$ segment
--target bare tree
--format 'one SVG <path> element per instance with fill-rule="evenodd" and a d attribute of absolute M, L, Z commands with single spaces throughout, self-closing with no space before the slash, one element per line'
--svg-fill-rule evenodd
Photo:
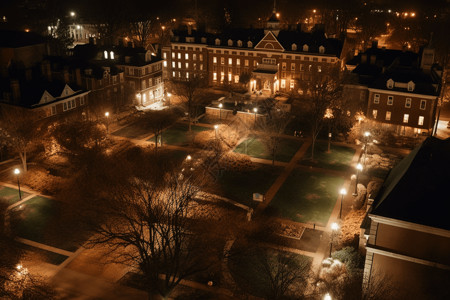
<path fill-rule="evenodd" d="M 0 135 L 19 156 L 22 163 L 23 172 L 27 172 L 27 157 L 37 137 L 39 130 L 38 117 L 36 113 L 22 107 L 8 106 L 1 106 L 0 131 Z"/>
<path fill-rule="evenodd" d="M 272 165 L 274 165 L 276 154 L 285 130 L 290 120 L 289 114 L 277 108 L 273 108 L 270 112 L 268 118 L 264 119 L 259 119 L 259 122 L 257 124 L 257 128 L 259 137 L 261 137 L 263 142 L 270 153 L 272 158 Z"/>
<path fill-rule="evenodd" d="M 130 22 L 130 28 L 132 35 L 134 38 L 137 45 L 142 47 L 145 48 L 147 47 L 149 43 L 150 35 L 156 33 L 157 27 L 157 26 L 156 22 L 146 18 L 141 19 Z"/>
<path fill-rule="evenodd" d="M 173 124 L 177 120 L 178 116 L 174 110 L 163 110 L 161 111 L 151 111 L 145 112 L 142 117 L 143 125 L 150 130 L 151 130 L 154 135 L 155 143 L 155 151 L 157 151 L 158 143 L 162 146 L 163 142 L 163 137 L 162 137 L 164 129 Z"/>
<path fill-rule="evenodd" d="M 205 79 L 201 77 L 192 77 L 184 81 L 172 81 L 172 87 L 176 94 L 184 100 L 186 107 L 186 111 L 188 119 L 189 125 L 189 131 L 191 131 L 192 122 L 193 118 L 197 115 L 198 110 L 202 100 L 201 93 L 203 89 L 206 85 Z"/>
<path fill-rule="evenodd" d="M 305 95 L 300 100 L 300 113 L 304 119 L 308 122 L 310 129 L 312 141 L 311 150 L 311 160 L 314 161 L 314 155 L 315 145 L 318 135 L 327 121 L 326 116 L 327 109 L 333 111 L 333 107 L 340 107 L 341 95 L 341 89 L 338 77 L 338 68 L 333 68 L 328 70 L 324 70 L 326 74 L 317 73 L 313 74 L 310 81 L 304 81 L 300 83 Z"/>
<path fill-rule="evenodd" d="M 194 274 L 207 270 L 211 265 L 213 260 L 219 256 L 210 243 L 211 239 L 205 237 L 210 232 L 202 226 L 201 231 L 196 229 L 195 222 L 190 218 L 196 214 L 193 210 L 193 201 L 202 184 L 202 179 L 188 170 L 182 173 L 182 167 L 166 168 L 167 160 L 154 152 L 153 156 L 143 157 L 135 165 L 115 159 L 104 166 L 105 178 L 97 178 L 95 194 L 94 199 L 86 201 L 83 211 L 89 218 L 90 228 L 95 235 L 90 241 L 90 245 L 106 244 L 111 251 L 116 254 L 112 257 L 114 261 L 124 263 L 138 269 L 141 273 L 144 285 L 150 295 L 158 294 L 165 300 L 181 281 Z"/>

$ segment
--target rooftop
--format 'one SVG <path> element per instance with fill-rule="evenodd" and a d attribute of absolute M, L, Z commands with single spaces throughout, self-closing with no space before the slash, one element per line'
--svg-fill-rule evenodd
<path fill-rule="evenodd" d="M 394 168 L 390 172 L 385 181 L 373 204 L 371 215 L 375 215 L 409 222 L 443 229 L 450 230 L 449 205 L 450 198 L 448 188 L 448 173 L 450 169 L 450 138 L 443 140 L 433 137 L 429 137 L 419 146 L 415 149 Z"/>

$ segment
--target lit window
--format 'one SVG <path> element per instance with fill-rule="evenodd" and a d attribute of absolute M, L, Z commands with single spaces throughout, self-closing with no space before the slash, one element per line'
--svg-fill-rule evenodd
<path fill-rule="evenodd" d="M 176 64 L 173 60 L 172 62 L 172 68 L 175 68 L 176 66 Z"/>
<path fill-rule="evenodd" d="M 232 65 L 232 58 L 229 58 L 228 60 L 228 64 L 231 65 Z"/>
<path fill-rule="evenodd" d="M 186 72 L 186 79 L 189 79 L 189 72 Z"/>
<path fill-rule="evenodd" d="M 420 104 L 420 108 L 421 110 L 425 110 L 426 108 L 426 100 L 421 100 Z"/>
<path fill-rule="evenodd" d="M 236 60 L 236 65 L 240 65 L 240 60 L 238 57 Z"/>
<path fill-rule="evenodd" d="M 316 67 L 318 68 L 318 72 L 321 72 L 322 70 L 321 66 Z"/>
<path fill-rule="evenodd" d="M 228 73 L 228 80 L 231 84 L 232 80 L 232 74 L 230 73 Z"/>
<path fill-rule="evenodd" d="M 378 118 L 377 117 L 377 110 L 373 110 L 372 113 L 374 119 Z"/>
<path fill-rule="evenodd" d="M 221 63 L 222 65 L 225 64 L 225 58 L 223 57 L 221 57 Z"/>
<path fill-rule="evenodd" d="M 189 63 L 185 63 L 186 69 L 190 68 L 189 67 Z"/>
<path fill-rule="evenodd" d="M 203 64 L 200 64 L 200 70 L 203 70 Z"/>
<path fill-rule="evenodd" d="M 411 98 L 406 98 L 405 102 L 405 106 L 406 108 L 410 108 L 411 106 Z"/>
<path fill-rule="evenodd" d="M 197 59 L 197 55 L 195 54 L 193 54 L 193 60 L 196 60 Z"/>
<path fill-rule="evenodd" d="M 221 76 L 220 81 L 223 82 L 225 77 L 225 76 L 224 72 L 221 72 Z"/>
<path fill-rule="evenodd" d="M 392 112 L 388 111 L 387 110 L 385 119 L 387 120 L 391 120 L 391 113 Z"/>
<path fill-rule="evenodd" d="M 281 82 L 281 88 L 285 88 L 286 84 L 286 80 L 284 79 L 282 79 Z"/>
<path fill-rule="evenodd" d="M 167 53 L 165 51 L 163 54 L 163 58 L 166 59 L 167 59 Z"/>
<path fill-rule="evenodd" d="M 167 67 L 167 61 L 164 61 L 163 64 L 164 67 Z"/>
<path fill-rule="evenodd" d="M 181 52 L 177 53 L 177 58 L 180 59 L 181 59 L 181 53 L 179 53 Z"/>
<path fill-rule="evenodd" d="M 235 81 L 234 79 L 235 83 L 239 83 L 239 75 L 235 75 L 234 77 Z"/>
<path fill-rule="evenodd" d="M 104 58 L 107 59 L 108 59 L 108 53 L 105 49 L 104 54 Z"/>
<path fill-rule="evenodd" d="M 294 80 L 290 80 L 290 88 L 291 90 L 294 89 L 295 85 L 295 81 Z"/>
<path fill-rule="evenodd" d="M 178 62 L 178 68 L 181 69 L 181 62 Z"/>
<path fill-rule="evenodd" d="M 203 54 L 199 54 L 199 60 L 202 61 L 203 61 Z"/>
<path fill-rule="evenodd" d="M 213 81 L 217 81 L 217 74 L 215 71 L 213 74 Z"/>
<path fill-rule="evenodd" d="M 387 105 L 393 105 L 394 96 L 393 98 L 393 96 L 388 96 Z"/>
<path fill-rule="evenodd" d="M 217 57 L 213 57 L 213 63 L 217 63 Z"/>
<path fill-rule="evenodd" d="M 249 65 L 249 60 L 246 59 L 245 62 L 245 66 L 248 67 Z"/>
<path fill-rule="evenodd" d="M 419 116 L 418 125 L 421 125 L 421 127 L 424 123 L 424 117 L 423 116 Z"/>
<path fill-rule="evenodd" d="M 409 118 L 409 114 L 404 114 L 403 121 L 403 123 L 408 123 Z"/>
<path fill-rule="evenodd" d="M 175 52 L 172 52 L 172 59 L 175 59 Z"/>
<path fill-rule="evenodd" d="M 380 98 L 380 94 L 375 94 L 374 97 L 374 102 L 375 104 L 379 104 Z"/>
<path fill-rule="evenodd" d="M 189 58 L 189 54 L 187 53 L 185 53 L 185 59 L 188 60 Z"/>
<path fill-rule="evenodd" d="M 175 71 L 172 72 L 172 77 L 176 77 Z"/>
<path fill-rule="evenodd" d="M 114 59 L 114 52 L 112 51 L 110 51 L 110 59 Z"/>

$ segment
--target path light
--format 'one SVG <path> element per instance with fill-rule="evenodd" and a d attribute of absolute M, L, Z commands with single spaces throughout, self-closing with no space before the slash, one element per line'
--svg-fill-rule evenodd
<path fill-rule="evenodd" d="M 256 115 L 258 111 L 258 109 L 256 106 L 255 108 L 253 108 L 254 116 L 254 118 L 255 116 L 254 121 L 256 125 Z"/>
<path fill-rule="evenodd" d="M 215 133 L 215 137 L 217 140 L 217 131 L 219 127 L 220 126 L 216 124 L 217 125 L 214 125 Z"/>
<path fill-rule="evenodd" d="M 339 219 L 341 219 L 342 211 L 342 205 L 344 198 L 344 197 L 347 193 L 347 190 L 344 188 L 343 187 L 340 191 L 341 199 L 340 204 L 340 208 Z"/>
<path fill-rule="evenodd" d="M 329 257 L 331 257 L 332 249 L 333 238 L 335 233 L 339 230 L 339 225 L 335 222 L 334 221 L 331 225 L 332 233 L 331 231 L 330 244 L 330 248 Z"/>
<path fill-rule="evenodd" d="M 356 167 L 357 171 L 357 173 L 355 183 L 355 189 L 353 195 L 353 196 L 357 196 L 358 195 L 357 191 L 357 187 L 359 178 L 359 174 L 363 169 L 363 167 L 359 162 Z"/>
<path fill-rule="evenodd" d="M 190 161 L 192 159 L 191 155 L 187 155 L 186 160 Z"/>
<path fill-rule="evenodd" d="M 105 112 L 106 121 L 107 133 L 108 135 L 109 133 L 109 114 L 110 116 L 109 112 Z"/>
<path fill-rule="evenodd" d="M 218 106 L 219 107 L 220 119 L 221 121 L 221 112 L 223 105 L 221 102 Z"/>
<path fill-rule="evenodd" d="M 324 296 L 323 300 L 332 300 L 332 299 L 329 293 L 328 293 Z"/>
<path fill-rule="evenodd" d="M 20 170 L 17 168 L 14 169 L 14 174 L 16 175 L 18 187 L 19 193 L 19 200 L 21 200 L 21 195 L 20 182 L 19 180 Z"/>

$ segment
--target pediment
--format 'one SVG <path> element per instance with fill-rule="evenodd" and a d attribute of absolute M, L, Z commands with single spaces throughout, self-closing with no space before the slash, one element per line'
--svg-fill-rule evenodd
<path fill-rule="evenodd" d="M 285 50 L 272 32 L 273 31 L 269 31 L 255 47 L 254 49 L 263 50 L 279 51 L 283 51 Z"/>
<path fill-rule="evenodd" d="M 66 84 L 60 96 L 61 98 L 65 97 L 75 94 L 75 92 L 69 87 L 70 86 Z"/>
<path fill-rule="evenodd" d="M 43 93 L 39 102 L 39 104 L 42 104 L 50 102 L 56 99 L 49 93 L 49 92 L 45 90 Z"/>

